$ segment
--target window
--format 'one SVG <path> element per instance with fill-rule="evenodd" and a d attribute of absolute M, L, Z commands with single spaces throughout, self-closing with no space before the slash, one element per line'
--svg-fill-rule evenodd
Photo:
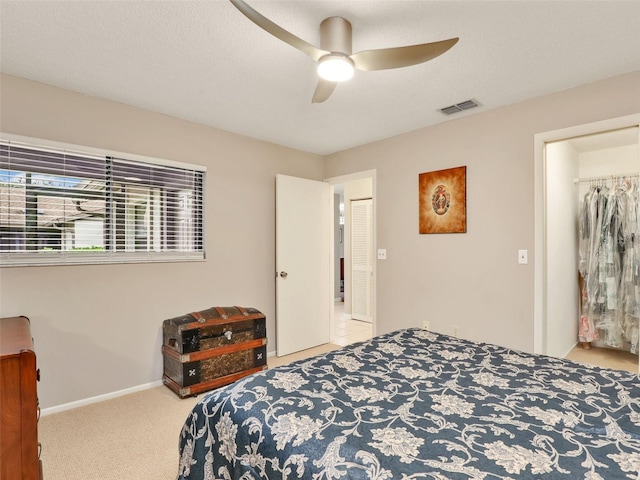
<path fill-rule="evenodd" d="M 204 168 L 133 155 L 108 153 L 92 149 L 3 135 L 0 141 L 0 266 L 171 261 L 204 260 L 203 225 L 203 208 Z"/>

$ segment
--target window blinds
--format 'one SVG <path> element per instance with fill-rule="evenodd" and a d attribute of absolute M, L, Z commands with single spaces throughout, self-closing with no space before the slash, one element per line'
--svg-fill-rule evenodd
<path fill-rule="evenodd" d="M 66 148 L 27 144 L 7 139 L 3 136 L 0 142 L 0 266 L 196 260 L 204 259 L 203 226 L 203 205 L 204 169 L 183 166 L 166 161 L 132 158 Z"/>

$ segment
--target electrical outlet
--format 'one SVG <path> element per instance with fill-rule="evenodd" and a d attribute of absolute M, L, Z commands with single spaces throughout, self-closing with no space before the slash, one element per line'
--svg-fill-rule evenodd
<path fill-rule="evenodd" d="M 423 323 L 423 329 L 429 330 L 430 328 L 430 322 L 428 320 L 424 320 Z"/>
<path fill-rule="evenodd" d="M 458 337 L 459 335 L 459 326 L 453 326 L 452 329 L 452 334 L 454 337 Z"/>

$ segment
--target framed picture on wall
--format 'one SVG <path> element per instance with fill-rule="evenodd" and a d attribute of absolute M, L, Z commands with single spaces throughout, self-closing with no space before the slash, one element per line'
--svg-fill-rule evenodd
<path fill-rule="evenodd" d="M 466 233 L 466 166 L 459 167 L 419 174 L 419 234 L 445 233 Z"/>

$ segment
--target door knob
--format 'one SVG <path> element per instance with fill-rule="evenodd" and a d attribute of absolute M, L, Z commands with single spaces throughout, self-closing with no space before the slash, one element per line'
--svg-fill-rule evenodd
<path fill-rule="evenodd" d="M 282 278 L 286 278 L 288 275 L 289 274 L 285 271 L 283 271 L 280 273 L 280 277 Z"/>

